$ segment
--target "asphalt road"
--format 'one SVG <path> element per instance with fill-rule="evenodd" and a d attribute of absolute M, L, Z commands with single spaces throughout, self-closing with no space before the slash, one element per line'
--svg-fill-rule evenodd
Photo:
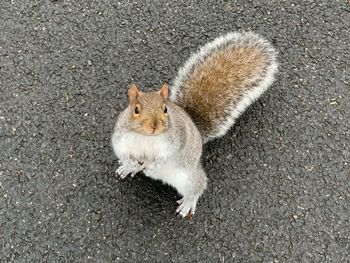
<path fill-rule="evenodd" d="M 0 262 L 350 262 L 350 46 L 350 5 L 344 0 L 322 1 L 183 1 L 137 1 L 10 0 L 1 2 L 0 12 Z M 227 136 L 206 145 L 202 160 L 209 177 L 208 189 L 200 200 L 193 221 L 181 220 L 174 215 L 177 193 L 172 189 L 142 176 L 121 181 L 112 176 L 118 165 L 110 146 L 110 136 L 118 113 L 127 104 L 126 87 L 132 81 L 149 90 L 174 77 L 178 68 L 197 47 L 227 31 L 252 30 L 266 36 L 279 50 L 280 72 L 277 80 L 270 90 L 242 116 Z"/>

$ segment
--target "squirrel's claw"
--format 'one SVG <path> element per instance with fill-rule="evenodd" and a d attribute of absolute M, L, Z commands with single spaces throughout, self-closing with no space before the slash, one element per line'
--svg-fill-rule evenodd
<path fill-rule="evenodd" d="M 122 164 L 116 171 L 116 175 L 120 175 L 118 176 L 122 179 L 125 179 L 129 173 L 128 172 Z"/>
<path fill-rule="evenodd" d="M 177 208 L 175 213 L 179 215 L 183 218 L 187 217 L 190 220 L 192 220 L 196 206 L 196 201 L 186 200 L 184 197 L 176 202 L 176 203 L 180 205 Z"/>
<path fill-rule="evenodd" d="M 132 176 L 133 178 L 136 174 L 144 169 L 144 163 L 140 162 L 137 162 L 132 165 L 126 165 L 119 161 L 120 166 L 119 167 L 116 171 L 116 174 L 122 179 L 126 178 L 130 173 L 131 178 Z"/>
<path fill-rule="evenodd" d="M 182 198 L 176 201 L 176 203 L 180 205 L 181 204 L 183 203 L 184 198 Z"/>
<path fill-rule="evenodd" d="M 186 217 L 187 217 L 189 221 L 192 221 L 194 213 L 192 213 L 192 210 L 190 210 Z"/>

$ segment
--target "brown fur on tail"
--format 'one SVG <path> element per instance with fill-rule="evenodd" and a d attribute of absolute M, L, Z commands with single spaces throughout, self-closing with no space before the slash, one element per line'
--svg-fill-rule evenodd
<path fill-rule="evenodd" d="M 256 99 L 264 92 L 273 81 L 275 73 L 277 69 L 276 56 L 276 52 L 267 41 L 255 34 L 251 33 L 232 33 L 218 38 L 202 47 L 199 52 L 193 55 L 179 72 L 172 88 L 172 99 L 186 110 L 198 127 L 205 141 L 224 135 L 233 124 L 236 118 Z"/>

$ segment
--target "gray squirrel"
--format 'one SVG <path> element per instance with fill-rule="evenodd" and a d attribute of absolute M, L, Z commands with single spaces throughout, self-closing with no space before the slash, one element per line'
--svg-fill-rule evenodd
<path fill-rule="evenodd" d="M 184 217 L 188 216 L 190 220 L 195 212 L 198 199 L 206 188 L 207 184 L 207 178 L 200 161 L 203 143 L 222 136 L 227 132 L 244 110 L 263 94 L 266 89 L 272 84 L 278 65 L 276 59 L 277 53 L 269 42 L 257 34 L 250 32 L 234 32 L 219 37 L 201 47 L 197 53 L 193 54 L 179 71 L 170 88 L 164 83 L 158 92 L 141 92 L 135 84 L 131 84 L 128 91 L 129 105 L 118 117 L 112 136 L 112 146 L 120 165 L 116 172 L 122 179 L 128 175 L 132 177 L 137 173 L 142 171 L 146 176 L 159 180 L 174 187 L 182 197 L 177 203 L 176 213 Z"/>

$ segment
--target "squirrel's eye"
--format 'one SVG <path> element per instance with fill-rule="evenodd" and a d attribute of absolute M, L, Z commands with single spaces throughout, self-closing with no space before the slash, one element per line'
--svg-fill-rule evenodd
<path fill-rule="evenodd" d="M 167 113 L 167 107 L 165 105 L 164 109 L 164 113 Z"/>
<path fill-rule="evenodd" d="M 139 112 L 139 107 L 137 105 L 135 108 L 135 112 L 134 110 L 135 114 L 139 114 L 140 110 Z"/>

